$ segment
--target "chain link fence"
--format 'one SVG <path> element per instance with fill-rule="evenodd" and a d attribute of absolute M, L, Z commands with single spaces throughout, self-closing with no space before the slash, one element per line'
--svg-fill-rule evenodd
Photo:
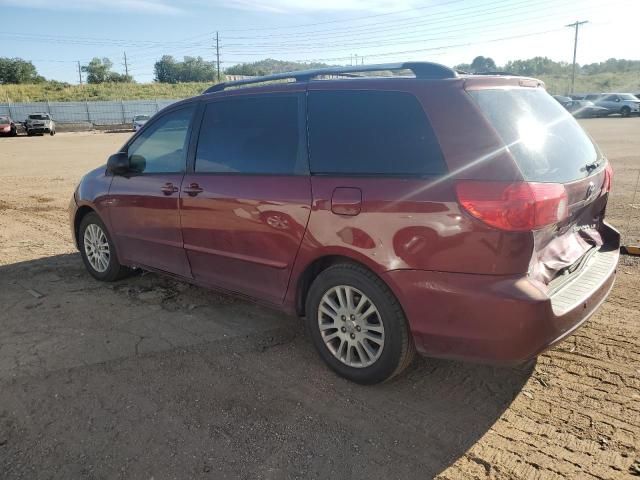
<path fill-rule="evenodd" d="M 40 113 L 48 113 L 56 123 L 88 123 L 94 125 L 115 125 L 131 123 L 134 116 L 139 115 L 150 115 L 179 100 L 171 100 L 163 99 L 161 100 L 98 101 L 70 102 L 44 102 L 22 103 L 0 103 L 0 116 L 7 115 L 17 122 L 23 122 L 29 114 Z"/>

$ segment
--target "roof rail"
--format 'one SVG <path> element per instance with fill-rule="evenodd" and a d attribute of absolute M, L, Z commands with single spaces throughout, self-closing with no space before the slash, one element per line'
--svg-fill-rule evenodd
<path fill-rule="evenodd" d="M 512 72 L 504 71 L 486 71 L 484 72 L 474 72 L 469 74 L 473 75 L 500 76 L 523 76 Z"/>
<path fill-rule="evenodd" d="M 211 86 L 202 93 L 205 94 L 222 91 L 227 88 L 261 83 L 279 80 L 292 79 L 298 82 L 308 81 L 316 77 L 326 75 L 346 75 L 377 71 L 388 71 L 411 70 L 417 78 L 432 79 L 444 79 L 458 77 L 454 70 L 440 64 L 429 62 L 406 62 L 404 63 L 396 63 L 324 68 L 282 73 L 255 77 L 234 81 L 221 83 Z"/>

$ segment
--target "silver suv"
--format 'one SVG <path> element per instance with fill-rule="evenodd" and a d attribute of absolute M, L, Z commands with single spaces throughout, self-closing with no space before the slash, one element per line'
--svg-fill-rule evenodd
<path fill-rule="evenodd" d="M 48 133 L 52 136 L 56 134 L 56 129 L 55 124 L 48 113 L 35 113 L 28 116 L 24 124 L 27 135 L 31 136 L 35 134 L 41 134 Z"/>
<path fill-rule="evenodd" d="M 594 102 L 594 104 L 600 107 L 606 108 L 609 114 L 620 114 L 624 117 L 627 117 L 633 114 L 640 114 L 640 99 L 632 94 L 628 93 L 607 93 L 605 94 L 595 94 L 587 95 L 584 99 Z"/>

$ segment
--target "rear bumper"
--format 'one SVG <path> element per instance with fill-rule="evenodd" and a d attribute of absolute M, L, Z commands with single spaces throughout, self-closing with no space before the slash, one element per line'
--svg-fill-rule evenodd
<path fill-rule="evenodd" d="M 561 341 L 582 325 L 597 309 L 606 298 L 613 285 L 619 254 L 619 235 L 612 228 L 607 243 L 597 251 L 572 279 L 550 295 L 546 287 L 531 280 L 526 276 L 500 276 L 402 270 L 386 272 L 385 279 L 399 299 L 408 319 L 417 350 L 423 355 L 495 364 L 519 364 L 535 357 L 551 346 Z"/>

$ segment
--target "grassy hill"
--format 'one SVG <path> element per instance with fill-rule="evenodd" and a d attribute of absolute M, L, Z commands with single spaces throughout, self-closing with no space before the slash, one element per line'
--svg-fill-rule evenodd
<path fill-rule="evenodd" d="M 11 102 L 70 101 L 127 100 L 164 98 L 171 99 L 184 98 L 199 94 L 212 83 L 192 83 L 170 84 L 151 83 L 143 84 L 117 84 L 77 85 L 65 86 L 61 84 L 45 83 L 32 85 L 0 85 L 0 103 L 5 103 L 8 98 Z M 640 92 L 640 72 L 624 72 L 622 73 L 601 73 L 590 75 L 577 75 L 575 92 L 598 92 L 615 91 L 636 93 Z M 570 84 L 570 78 L 565 75 L 548 75 L 539 77 L 545 82 L 550 93 L 555 94 L 567 94 Z"/>
<path fill-rule="evenodd" d="M 85 101 L 120 100 L 165 99 L 178 99 L 197 95 L 213 84 L 213 83 L 193 83 L 165 84 L 159 83 L 133 84 L 119 83 L 72 85 L 68 86 L 48 83 L 29 85 L 25 84 L 13 85 L 0 85 L 0 103 L 4 103 L 8 99 L 14 103 L 23 102 L 58 101 Z"/>

